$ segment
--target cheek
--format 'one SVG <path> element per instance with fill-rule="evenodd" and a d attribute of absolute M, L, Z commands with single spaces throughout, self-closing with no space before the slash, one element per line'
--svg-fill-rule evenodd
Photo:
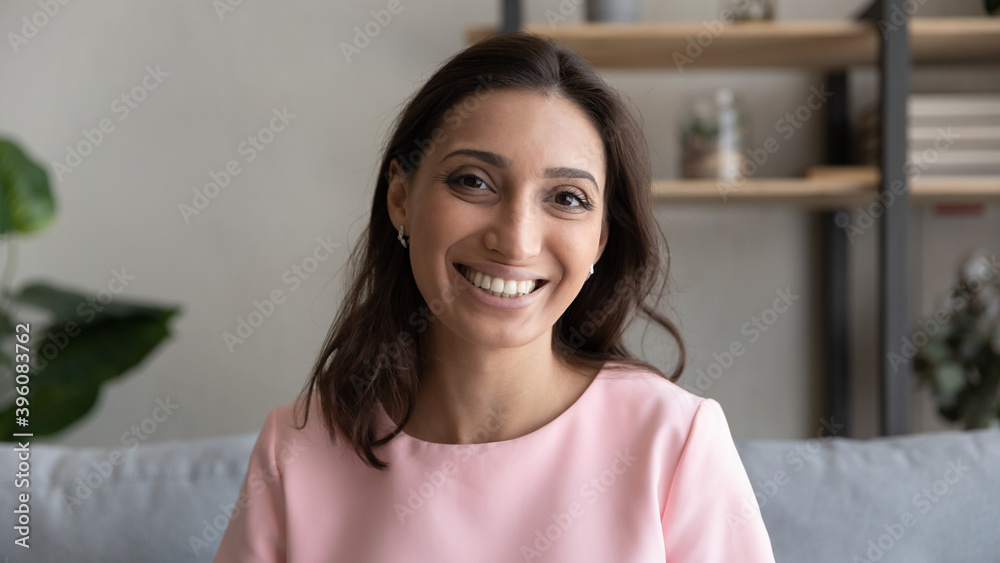
<path fill-rule="evenodd" d="M 421 213 L 414 216 L 414 225 L 418 227 L 411 233 L 410 246 L 410 262 L 418 287 L 428 303 L 442 293 L 449 282 L 452 271 L 449 258 L 449 249 L 459 240 L 463 226 L 461 217 L 456 215 L 447 205 L 424 206 Z"/>
<path fill-rule="evenodd" d="M 444 261 L 439 247 L 434 241 L 435 233 L 428 231 L 422 233 L 420 241 L 415 243 L 411 238 L 410 253 L 410 262 L 415 280 L 425 298 L 428 302 L 434 297 L 429 292 L 441 291 L 434 287 L 439 284 L 440 272 L 443 267 Z"/>
<path fill-rule="evenodd" d="M 459 218 L 441 207 L 437 207 L 434 211 L 428 211 L 415 218 L 415 227 L 412 234 L 418 254 L 421 254 L 423 259 L 433 259 L 436 254 L 439 258 L 455 240 L 460 225 L 456 222 Z"/>
<path fill-rule="evenodd" d="M 594 258 L 599 237 L 593 235 L 588 229 L 583 232 L 575 232 L 573 236 L 560 236 L 553 240 L 552 248 L 557 249 L 557 259 L 562 266 L 564 283 L 569 284 L 574 290 L 578 290 L 586 280 L 589 274 L 589 270 Z"/>

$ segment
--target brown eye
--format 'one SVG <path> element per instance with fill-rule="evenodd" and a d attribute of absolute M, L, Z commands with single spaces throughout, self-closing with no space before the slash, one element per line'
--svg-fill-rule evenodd
<path fill-rule="evenodd" d="M 482 179 L 475 175 L 471 174 L 457 174 L 446 178 L 442 178 L 445 184 L 458 187 L 470 191 L 485 191 L 482 189 L 487 187 Z"/>
<path fill-rule="evenodd" d="M 556 196 L 557 201 L 565 202 L 570 201 L 568 202 L 576 201 L 578 205 L 571 205 L 573 204 L 567 205 L 571 207 L 575 207 L 580 204 L 579 200 L 576 196 L 569 192 L 562 192 Z"/>
<path fill-rule="evenodd" d="M 483 185 L 483 181 L 479 178 L 473 175 L 463 175 L 456 180 L 464 187 L 476 189 Z"/>
<path fill-rule="evenodd" d="M 555 198 L 556 202 L 559 203 L 564 207 L 574 209 L 578 208 L 586 210 L 592 209 L 592 205 L 584 194 L 573 191 L 563 191 L 556 195 Z M 569 205 L 564 205 L 563 202 L 569 202 Z"/>

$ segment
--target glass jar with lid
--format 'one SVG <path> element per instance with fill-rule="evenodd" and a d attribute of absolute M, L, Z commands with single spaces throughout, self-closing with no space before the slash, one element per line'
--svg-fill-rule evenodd
<path fill-rule="evenodd" d="M 686 178 L 707 178 L 733 181 L 739 178 L 746 157 L 745 151 L 748 135 L 748 118 L 737 93 L 732 88 L 720 88 L 709 96 L 700 96 L 689 104 L 681 123 L 681 177 Z"/>

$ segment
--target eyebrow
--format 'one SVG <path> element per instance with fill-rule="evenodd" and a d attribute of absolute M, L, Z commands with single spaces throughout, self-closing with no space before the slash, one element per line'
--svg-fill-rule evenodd
<path fill-rule="evenodd" d="M 459 155 L 464 155 L 476 158 L 501 169 L 506 169 L 510 168 L 512 164 L 510 159 L 498 154 L 492 152 L 472 149 L 458 149 L 443 157 L 440 162 L 443 162 L 451 157 Z M 599 191 L 598 183 L 592 174 L 585 170 L 569 167 L 546 168 L 543 178 L 570 178 L 585 179 L 591 181 Z"/>

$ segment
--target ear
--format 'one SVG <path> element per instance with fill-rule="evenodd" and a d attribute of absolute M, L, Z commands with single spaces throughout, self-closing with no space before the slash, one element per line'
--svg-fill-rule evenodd
<path fill-rule="evenodd" d="M 398 229 L 399 224 L 405 226 L 408 214 L 409 192 L 409 188 L 408 177 L 403 174 L 395 157 L 390 163 L 389 170 L 387 174 L 388 178 L 387 207 L 393 226 Z M 405 230 L 409 233 L 409 228 Z"/>

